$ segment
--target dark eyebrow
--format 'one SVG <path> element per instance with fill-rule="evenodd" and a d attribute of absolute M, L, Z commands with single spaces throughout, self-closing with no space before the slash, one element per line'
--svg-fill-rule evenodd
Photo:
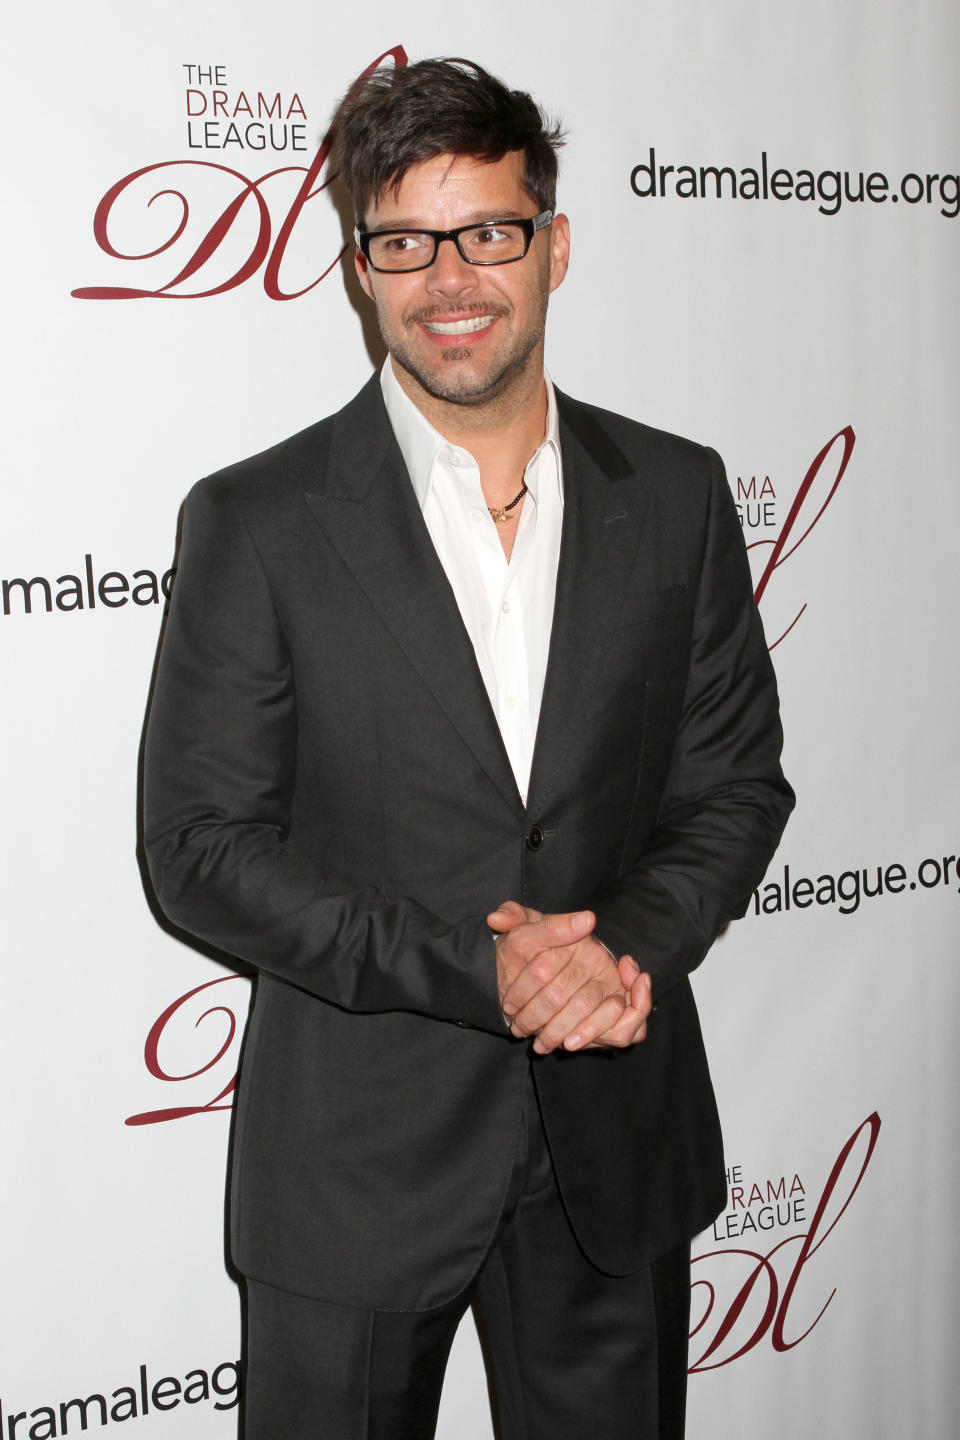
<path fill-rule="evenodd" d="M 490 211 L 476 211 L 463 217 L 458 224 L 449 228 L 458 229 L 464 226 L 491 224 L 528 218 L 517 211 L 501 211 L 491 215 Z M 387 233 L 391 231 L 428 232 L 436 228 L 425 224 L 417 219 L 402 217 L 387 224 L 377 226 L 365 233 Z"/>

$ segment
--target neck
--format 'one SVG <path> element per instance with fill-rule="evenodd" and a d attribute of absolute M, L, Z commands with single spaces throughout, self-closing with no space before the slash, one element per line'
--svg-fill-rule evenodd
<path fill-rule="evenodd" d="M 547 413 L 547 393 L 543 370 L 542 345 L 529 358 L 529 362 L 501 393 L 470 403 L 443 399 L 430 393 L 394 358 L 392 362 L 398 383 L 425 417 L 446 440 L 468 451 L 477 462 L 488 504 L 499 504 L 512 498 L 519 488 L 526 465 L 544 439 Z"/>

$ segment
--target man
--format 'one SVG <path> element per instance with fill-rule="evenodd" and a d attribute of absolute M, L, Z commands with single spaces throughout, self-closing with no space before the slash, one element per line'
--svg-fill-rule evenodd
<path fill-rule="evenodd" d="M 755 609 L 739 525 L 719 460 L 711 451 L 562 397 L 543 373 L 546 303 L 568 268 L 569 222 L 555 210 L 558 138 L 533 102 L 465 61 L 430 61 L 373 74 L 351 92 L 339 116 L 340 164 L 357 212 L 357 271 L 390 352 L 386 366 L 339 415 L 196 486 L 185 507 L 180 561 L 148 726 L 145 794 L 147 847 L 159 903 L 176 924 L 261 968 L 238 1092 L 231 1218 L 234 1260 L 248 1279 L 247 1437 L 416 1440 L 433 1435 L 446 1356 L 460 1316 L 473 1301 L 487 1345 L 501 1433 L 510 1440 L 629 1440 L 682 1436 L 691 1239 L 723 1206 L 724 1170 L 715 1107 L 687 975 L 762 877 L 793 802 L 781 772 L 775 683 Z"/>

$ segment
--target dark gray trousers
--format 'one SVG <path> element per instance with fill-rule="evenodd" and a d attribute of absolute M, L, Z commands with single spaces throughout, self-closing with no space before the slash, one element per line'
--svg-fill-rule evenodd
<path fill-rule="evenodd" d="M 487 1365 L 498 1437 L 508 1440 L 683 1440 L 690 1277 L 689 1246 L 684 1246 L 635 1275 L 614 1279 L 594 1269 L 581 1252 L 563 1211 L 531 1081 L 524 1110 L 523 1134 L 496 1243 L 470 1288 L 446 1306 L 426 1312 L 365 1311 L 290 1294 L 253 1281 L 248 1282 L 244 1440 L 433 1440 L 445 1368 L 456 1329 L 467 1307 L 473 1304 Z"/>

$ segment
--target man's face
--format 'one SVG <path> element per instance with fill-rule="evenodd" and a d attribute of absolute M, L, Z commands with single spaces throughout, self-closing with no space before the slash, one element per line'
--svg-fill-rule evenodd
<path fill-rule="evenodd" d="M 503 265 L 477 266 L 465 262 L 452 242 L 441 242 L 431 267 L 408 273 L 373 272 L 358 251 L 356 265 L 361 285 L 375 303 L 382 336 L 393 357 L 400 382 L 416 402 L 425 398 L 473 406 L 500 399 L 515 385 L 542 372 L 544 328 L 548 296 L 560 283 L 568 266 L 569 236 L 566 216 L 556 216 L 551 226 L 537 232 L 524 259 Z M 532 217 L 539 208 L 522 186 L 522 154 L 514 152 L 491 164 L 466 156 L 441 155 L 410 167 L 396 194 L 388 190 L 365 216 L 365 229 L 449 229 L 484 221 Z"/>

